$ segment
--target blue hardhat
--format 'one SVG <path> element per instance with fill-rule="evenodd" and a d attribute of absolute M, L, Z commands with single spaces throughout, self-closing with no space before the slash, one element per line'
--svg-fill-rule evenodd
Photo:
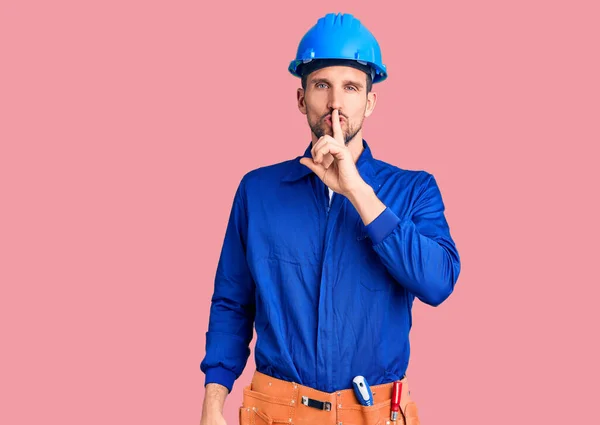
<path fill-rule="evenodd" d="M 302 76 L 301 69 L 302 65 L 318 59 L 328 59 L 351 60 L 356 61 L 360 64 L 369 66 L 371 70 L 372 83 L 380 82 L 387 78 L 386 66 L 382 63 L 381 52 L 378 42 L 369 30 L 365 27 L 352 14 L 336 14 L 330 13 L 319 19 L 313 27 L 309 29 L 300 42 L 297 51 L 296 59 L 291 62 L 288 69 L 292 74 L 298 77 Z"/>

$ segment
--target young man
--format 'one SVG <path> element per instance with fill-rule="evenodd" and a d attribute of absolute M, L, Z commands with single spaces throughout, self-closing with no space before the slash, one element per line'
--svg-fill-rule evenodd
<path fill-rule="evenodd" d="M 313 139 L 302 157 L 254 170 L 243 176 L 235 196 L 217 271 L 206 343 L 206 355 L 200 366 L 207 378 L 201 425 L 225 424 L 222 413 L 225 398 L 247 363 L 254 325 L 257 333 L 255 356 L 257 369 L 250 385 L 244 389 L 243 406 L 239 409 L 241 425 L 278 422 L 298 424 L 419 424 L 416 406 L 410 397 L 405 373 L 408 365 L 412 306 L 414 298 L 436 307 L 452 293 L 460 271 L 460 259 L 446 222 L 441 194 L 433 175 L 426 172 L 405 170 L 374 158 L 369 145 L 362 137 L 362 121 L 374 111 L 377 98 L 371 87 L 388 77 L 376 39 L 353 15 L 328 14 L 317 22 L 303 38 L 288 71 L 302 79 L 302 88 L 297 91 L 298 110 L 306 115 Z M 370 385 L 372 406 L 366 406 L 352 384 L 360 376 Z M 400 410 L 394 416 L 392 399 L 399 399 Z"/>

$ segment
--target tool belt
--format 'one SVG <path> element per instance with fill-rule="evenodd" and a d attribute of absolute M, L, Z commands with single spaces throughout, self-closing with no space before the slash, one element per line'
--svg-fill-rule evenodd
<path fill-rule="evenodd" d="M 239 410 L 239 425 L 273 425 L 277 424 L 304 425 L 420 425 L 416 404 L 411 400 L 406 377 L 402 379 L 402 389 L 400 401 L 400 410 L 397 420 L 391 421 L 392 383 L 371 386 L 374 402 L 372 406 L 363 406 L 357 399 L 353 389 L 347 389 L 331 393 L 322 392 L 296 383 L 278 379 L 259 372 L 255 371 L 251 384 L 243 389 L 243 403 Z"/>

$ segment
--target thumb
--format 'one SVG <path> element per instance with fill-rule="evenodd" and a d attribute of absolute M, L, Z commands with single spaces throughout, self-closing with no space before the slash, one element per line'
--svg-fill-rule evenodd
<path fill-rule="evenodd" d="M 304 157 L 300 159 L 300 163 L 306 166 L 314 172 L 318 176 L 322 175 L 322 174 L 325 170 L 323 165 L 319 164 L 315 164 L 313 160 L 309 158 Z"/>

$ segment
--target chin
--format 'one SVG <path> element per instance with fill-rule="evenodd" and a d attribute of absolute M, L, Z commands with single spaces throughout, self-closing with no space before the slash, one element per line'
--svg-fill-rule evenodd
<path fill-rule="evenodd" d="M 323 125 L 322 125 L 320 129 L 323 135 L 328 135 L 333 137 L 333 133 L 332 128 L 331 128 L 325 124 Z"/>

